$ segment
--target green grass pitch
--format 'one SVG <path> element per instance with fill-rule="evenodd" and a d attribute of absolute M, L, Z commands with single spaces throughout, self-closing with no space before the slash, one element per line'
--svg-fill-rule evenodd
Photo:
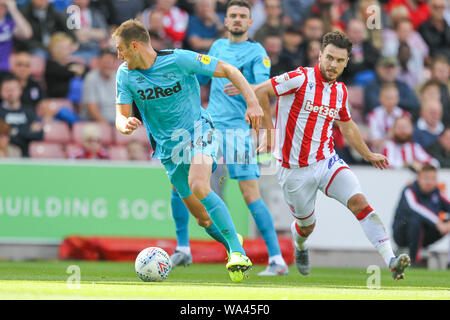
<path fill-rule="evenodd" d="M 260 277 L 256 275 L 265 266 L 254 266 L 247 279 L 240 283 L 231 283 L 224 265 L 212 264 L 193 265 L 174 269 L 166 281 L 159 283 L 143 283 L 134 272 L 134 263 L 69 261 L 50 261 L 16 262 L 0 261 L 0 299 L 159 299 L 208 300 L 223 299 L 227 300 L 334 299 L 450 299 L 450 271 L 414 269 L 407 270 L 406 279 L 395 283 L 387 269 L 381 271 L 380 289 L 368 289 L 366 283 L 370 275 L 365 269 L 337 268 L 312 268 L 310 276 L 305 277 L 300 275 L 294 265 L 290 266 L 288 276 L 280 277 Z M 78 289 L 74 284 L 67 281 L 72 274 L 67 272 L 70 265 L 79 266 L 81 281 Z"/>

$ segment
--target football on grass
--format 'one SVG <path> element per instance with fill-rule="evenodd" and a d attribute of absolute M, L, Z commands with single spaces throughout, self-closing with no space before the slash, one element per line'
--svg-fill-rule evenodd
<path fill-rule="evenodd" d="M 165 280 L 168 276 L 172 268 L 172 264 L 169 256 L 166 251 L 160 248 L 156 247 L 150 247 L 141 251 L 138 255 L 135 262 L 135 270 L 140 279 L 146 282 L 157 282 Z"/>

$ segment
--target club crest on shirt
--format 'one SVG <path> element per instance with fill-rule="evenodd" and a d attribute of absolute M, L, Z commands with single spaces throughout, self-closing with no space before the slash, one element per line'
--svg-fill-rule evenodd
<path fill-rule="evenodd" d="M 264 56 L 263 59 L 263 63 L 265 67 L 270 68 L 271 64 L 270 58 L 268 56 Z"/>
<path fill-rule="evenodd" d="M 201 54 L 198 54 L 197 59 L 196 57 L 197 61 L 198 61 L 206 65 L 210 64 L 211 60 L 211 58 L 209 56 Z"/>
<path fill-rule="evenodd" d="M 337 94 L 337 98 L 338 102 L 342 102 L 343 98 L 343 94 L 340 90 Z"/>

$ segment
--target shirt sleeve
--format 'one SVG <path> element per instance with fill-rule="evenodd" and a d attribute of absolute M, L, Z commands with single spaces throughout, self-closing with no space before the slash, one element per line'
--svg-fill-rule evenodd
<path fill-rule="evenodd" d="M 204 75 L 210 77 L 214 74 L 217 64 L 219 60 L 213 56 L 202 54 L 187 50 L 175 49 L 176 59 L 176 63 L 184 74 L 197 74 Z"/>
<path fill-rule="evenodd" d="M 421 216 L 429 221 L 434 224 L 436 224 L 439 220 L 438 216 L 432 211 L 419 202 L 416 195 L 413 191 L 412 189 L 408 188 L 405 191 L 405 196 L 407 204 L 412 211 Z"/>
<path fill-rule="evenodd" d="M 255 85 L 263 82 L 269 79 L 270 77 L 271 62 L 264 48 L 262 47 L 261 47 L 258 53 L 254 59 L 253 58 L 252 70 L 255 81 Z"/>
<path fill-rule="evenodd" d="M 345 122 L 351 120 L 350 108 L 349 105 L 348 98 L 348 94 L 346 86 L 343 83 L 342 86 L 342 106 L 339 111 L 337 116 L 336 119 L 337 120 Z"/>
<path fill-rule="evenodd" d="M 208 83 L 210 81 L 211 77 L 212 76 L 207 76 L 199 74 L 197 74 L 197 80 L 198 80 L 200 85 L 204 85 Z M 217 46 L 218 41 L 215 41 L 210 48 L 210 49 L 207 55 L 210 56 L 214 56 L 215 54 L 215 49 Z"/>
<path fill-rule="evenodd" d="M 287 72 L 278 76 L 271 78 L 271 83 L 276 95 L 279 96 L 291 94 L 297 92 L 306 80 L 305 72 L 303 68 L 299 67 L 293 71 Z"/>
<path fill-rule="evenodd" d="M 120 67 L 117 72 L 116 79 L 116 104 L 130 104 L 134 101 L 133 100 L 132 94 L 127 85 L 128 79 L 128 73 L 121 67 Z"/>

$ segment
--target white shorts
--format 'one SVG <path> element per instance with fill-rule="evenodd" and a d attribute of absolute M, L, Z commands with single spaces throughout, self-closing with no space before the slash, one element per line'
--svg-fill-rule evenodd
<path fill-rule="evenodd" d="M 347 207 L 348 200 L 356 194 L 362 193 L 360 184 L 357 178 L 345 162 L 337 154 L 330 158 L 322 160 L 305 167 L 292 168 L 288 169 L 280 166 L 277 172 L 279 183 L 282 189 L 285 199 L 291 210 L 291 212 L 300 226 L 311 226 L 315 221 L 315 216 L 314 214 L 317 191 L 320 190 L 327 196 L 335 199 Z"/>

